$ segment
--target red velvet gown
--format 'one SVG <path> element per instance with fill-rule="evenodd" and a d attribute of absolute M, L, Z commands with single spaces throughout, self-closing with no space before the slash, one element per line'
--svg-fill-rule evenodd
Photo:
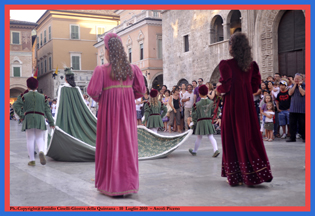
<path fill-rule="evenodd" d="M 242 182 L 249 186 L 271 181 L 273 177 L 271 172 L 270 165 L 265 149 L 261 133 L 253 100 L 253 92 L 257 92 L 261 82 L 261 78 L 258 66 L 256 62 L 251 62 L 251 69 L 247 72 L 242 71 L 234 58 L 229 60 L 222 60 L 219 65 L 219 68 L 221 76 L 219 82 L 223 84 L 216 89 L 219 93 L 225 93 L 222 117 L 222 123 L 221 132 L 223 153 L 222 162 L 222 168 L 221 177 L 227 177 L 230 185 L 237 185 Z"/>

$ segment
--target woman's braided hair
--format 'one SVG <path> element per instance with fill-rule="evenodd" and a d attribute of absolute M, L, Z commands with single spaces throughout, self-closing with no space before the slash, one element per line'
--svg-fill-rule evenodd
<path fill-rule="evenodd" d="M 127 55 L 124 50 L 122 43 L 118 38 L 114 37 L 110 39 L 109 39 L 108 43 L 109 49 L 109 58 L 111 67 L 111 71 L 110 76 L 112 80 L 116 80 L 121 81 L 119 80 L 125 81 L 129 77 L 130 80 L 132 80 L 134 75 L 131 67 L 130 63 L 127 58 Z"/>

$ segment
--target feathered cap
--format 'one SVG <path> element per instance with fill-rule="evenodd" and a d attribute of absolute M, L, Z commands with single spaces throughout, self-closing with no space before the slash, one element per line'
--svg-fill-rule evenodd
<path fill-rule="evenodd" d="M 158 91 L 156 89 L 152 89 L 150 93 L 150 96 L 153 98 L 157 96 L 158 95 Z"/>
<path fill-rule="evenodd" d="M 27 79 L 27 87 L 31 89 L 32 90 L 33 90 L 37 89 L 38 85 L 38 80 L 33 77 L 31 77 Z"/>
<path fill-rule="evenodd" d="M 68 67 L 64 69 L 65 73 L 65 75 L 74 75 L 73 70 L 72 72 L 72 67 Z"/>
<path fill-rule="evenodd" d="M 207 95 L 208 93 L 208 87 L 205 85 L 201 85 L 198 89 L 199 93 L 202 95 Z"/>

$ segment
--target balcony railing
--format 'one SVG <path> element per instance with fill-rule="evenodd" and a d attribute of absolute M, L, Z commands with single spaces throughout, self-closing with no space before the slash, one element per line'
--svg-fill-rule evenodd
<path fill-rule="evenodd" d="M 152 18 L 161 19 L 162 17 L 162 16 L 161 12 L 157 11 L 144 11 L 139 14 L 135 15 L 131 18 L 127 20 L 126 20 L 122 23 L 114 28 L 106 32 L 102 35 L 98 36 L 102 38 L 108 33 L 115 33 L 119 32 L 123 30 L 129 26 L 141 21 L 145 19 L 146 18 Z"/>

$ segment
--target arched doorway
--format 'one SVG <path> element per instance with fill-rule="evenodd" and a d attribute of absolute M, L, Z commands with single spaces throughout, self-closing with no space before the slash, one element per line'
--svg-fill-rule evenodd
<path fill-rule="evenodd" d="M 293 10 L 291 11 L 286 11 L 281 18 L 278 29 L 278 51 L 279 71 L 280 75 L 289 75 L 294 76 L 295 73 L 300 73 L 305 74 L 305 17 L 303 11 L 299 10 Z"/>
<path fill-rule="evenodd" d="M 221 16 L 220 15 L 216 15 L 212 20 L 211 24 L 210 37 L 210 41 L 211 43 L 215 43 L 221 41 L 223 41 L 224 37 L 223 36 L 223 20 Z"/>
<path fill-rule="evenodd" d="M 163 74 L 161 74 L 156 77 L 155 78 L 152 83 L 152 88 L 158 90 L 162 87 L 163 83 Z"/>
<path fill-rule="evenodd" d="M 16 101 L 18 96 L 23 93 L 26 89 L 18 88 L 11 88 L 10 91 L 10 104 L 12 104 Z"/>
<path fill-rule="evenodd" d="M 180 80 L 179 81 L 177 84 L 178 86 L 182 86 L 180 85 L 185 84 L 186 86 L 190 83 L 185 79 L 184 78 Z"/>
<path fill-rule="evenodd" d="M 218 64 L 212 73 L 210 80 L 210 83 L 215 84 L 218 82 L 219 82 L 220 76 L 219 66 Z"/>

